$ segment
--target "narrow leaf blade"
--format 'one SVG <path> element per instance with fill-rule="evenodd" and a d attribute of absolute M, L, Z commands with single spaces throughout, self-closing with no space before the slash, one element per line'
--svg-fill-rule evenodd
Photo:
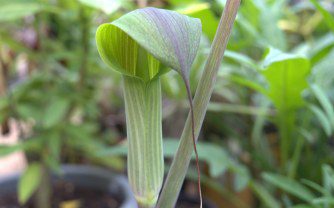
<path fill-rule="evenodd" d="M 27 201 L 37 189 L 40 182 L 41 174 L 41 167 L 39 164 L 35 163 L 34 163 L 30 165 L 21 177 L 19 182 L 18 193 L 19 200 L 20 204 L 23 204 L 27 202 Z"/>

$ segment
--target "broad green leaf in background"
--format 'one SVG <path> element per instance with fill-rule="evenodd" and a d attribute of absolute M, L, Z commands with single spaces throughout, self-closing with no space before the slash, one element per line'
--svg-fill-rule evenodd
<path fill-rule="evenodd" d="M 34 163 L 30 164 L 21 177 L 18 186 L 18 196 L 20 204 L 23 204 L 27 202 L 27 201 L 37 189 L 40 182 L 41 176 L 41 166 L 37 163 Z"/>
<path fill-rule="evenodd" d="M 279 128 L 280 140 L 281 159 L 284 169 L 292 147 L 291 144 L 295 127 L 295 118 L 296 110 L 304 105 L 302 94 L 303 90 L 308 88 L 307 77 L 310 73 L 310 63 L 308 59 L 298 55 L 283 53 L 281 51 L 271 48 L 268 54 L 265 58 L 263 65 L 264 69 L 262 73 L 269 84 L 269 88 L 266 94 L 274 104 L 278 111 L 276 122 Z"/>
<path fill-rule="evenodd" d="M 283 15 L 282 8 L 286 2 L 285 0 L 266 1 L 260 0 L 256 0 L 252 1 L 245 1 L 241 13 L 240 17 L 237 22 L 247 31 L 255 38 L 258 43 L 265 47 L 269 45 L 273 47 L 277 48 L 281 50 L 285 50 L 287 46 L 286 38 L 284 32 L 278 27 L 278 23 L 280 19 Z"/>
<path fill-rule="evenodd" d="M 23 18 L 27 16 L 33 15 L 39 12 L 43 11 L 47 11 L 53 13 L 57 13 L 61 11 L 58 7 L 54 6 L 47 2 L 42 2 L 38 0 L 10 0 L 12 1 L 4 0 L 0 0 L 0 22 L 17 20 Z"/>
<path fill-rule="evenodd" d="M 34 14 L 40 11 L 44 8 L 43 7 L 38 1 L 28 0 L 25 1 L 21 0 L 14 0 L 8 1 L 4 0 L 0 0 L 0 21 L 6 21 L 18 19 Z"/>
<path fill-rule="evenodd" d="M 312 192 L 303 185 L 294 180 L 281 175 L 269 173 L 264 173 L 263 176 L 264 180 L 270 183 L 286 192 L 295 196 L 307 202 L 311 202 L 315 197 Z"/>
<path fill-rule="evenodd" d="M 85 5 L 98 9 L 102 10 L 102 11 L 108 15 L 111 14 L 116 11 L 120 8 L 122 4 L 121 0 L 79 0 L 79 2 Z"/>
<path fill-rule="evenodd" d="M 262 72 L 269 84 L 268 94 L 270 98 L 278 109 L 284 111 L 293 110 L 297 108 L 302 106 L 304 102 L 301 95 L 302 91 L 307 88 L 307 77 L 310 73 L 310 64 L 308 59 L 297 55 L 291 54 L 286 54 L 274 49 L 270 49 L 269 53 L 266 57 L 263 64 L 265 69 Z"/>
<path fill-rule="evenodd" d="M 203 31 L 212 42 L 213 39 L 217 28 L 219 23 L 219 19 L 215 17 L 213 13 L 210 8 L 210 4 L 201 2 L 201 3 L 188 4 L 187 6 L 176 10 L 176 11 L 186 15 L 188 15 L 195 18 L 199 18 L 202 22 L 206 22 L 203 25 Z"/>

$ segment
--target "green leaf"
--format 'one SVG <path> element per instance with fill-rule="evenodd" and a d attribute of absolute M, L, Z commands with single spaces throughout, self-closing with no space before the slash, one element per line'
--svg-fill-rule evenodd
<path fill-rule="evenodd" d="M 61 140 L 63 135 L 60 135 L 62 134 L 52 132 L 45 136 L 47 137 L 46 143 L 47 147 L 46 147 L 49 151 L 49 153 L 45 155 L 43 159 L 50 169 L 55 172 L 59 173 L 60 171 L 60 158 L 62 141 Z"/>
<path fill-rule="evenodd" d="M 37 0 L 10 0 L 12 1 L 4 0 L 0 0 L 0 6 L 1 4 L 0 11 L 0 22 L 7 21 L 11 21 L 23 18 L 27 16 L 33 15 L 39 12 L 46 11 L 44 12 L 57 13 L 59 14 L 62 10 L 58 7 L 54 6 L 50 3 Z"/>
<path fill-rule="evenodd" d="M 225 53 L 225 57 L 236 61 L 237 63 L 242 64 L 251 68 L 251 69 L 258 70 L 259 70 L 259 68 L 256 62 L 251 59 L 251 58 L 243 54 L 232 51 L 227 50 Z"/>
<path fill-rule="evenodd" d="M 322 197 L 314 199 L 312 201 L 313 204 L 318 205 L 319 205 L 319 204 L 328 206 L 330 205 L 334 205 L 334 198 L 332 197 Z"/>
<path fill-rule="evenodd" d="M 326 194 L 330 194 L 329 191 L 324 188 L 320 185 L 314 182 L 304 179 L 303 178 L 302 183 L 311 188 L 312 188 L 320 193 L 324 195 Z"/>
<path fill-rule="evenodd" d="M 310 49 L 308 55 L 311 59 L 312 66 L 316 64 L 329 54 L 332 49 L 333 49 L 334 43 L 334 37 L 333 33 L 328 33 L 323 37 L 316 41 Z"/>
<path fill-rule="evenodd" d="M 17 0 L 9 1 L 2 1 L 4 0 L 0 1 L 1 6 L 0 9 L 0 21 L 7 21 L 14 20 L 22 18 L 26 16 L 32 15 L 42 10 L 43 6 L 39 3 L 35 1 L 28 1 L 30 0 L 24 1 Z"/>
<path fill-rule="evenodd" d="M 318 85 L 314 84 L 311 87 L 312 90 L 314 94 L 320 103 L 322 107 L 326 113 L 326 116 L 330 123 L 332 128 L 334 128 L 334 109 L 331 102 L 325 92 Z"/>
<path fill-rule="evenodd" d="M 307 81 L 307 77 L 310 73 L 310 65 L 309 60 L 305 58 L 297 55 L 283 53 L 279 51 L 271 48 L 269 53 L 266 57 L 264 61 L 264 69 L 262 73 L 265 77 L 269 84 L 268 94 L 270 98 L 278 109 L 283 111 L 287 111 L 296 109 L 300 107 L 304 104 L 301 94 L 304 89 L 308 87 Z"/>
<path fill-rule="evenodd" d="M 325 132 L 327 136 L 330 136 L 332 133 L 332 128 L 331 123 L 326 114 L 318 107 L 314 105 L 310 104 L 309 107 L 309 108 L 315 115 L 319 121 Z"/>
<path fill-rule="evenodd" d="M 200 156 L 200 160 L 202 160 L 208 163 L 209 167 L 209 172 L 212 176 L 213 177 L 217 177 L 225 172 L 232 164 L 232 160 L 229 156 L 225 150 L 212 144 L 205 142 L 198 142 L 197 144 L 198 148 L 198 152 Z M 164 142 L 164 155 L 167 157 L 173 157 L 176 152 L 178 144 L 178 140 L 174 139 L 166 139 L 165 137 Z M 195 159 L 195 155 L 193 154 L 191 159 Z"/>
<path fill-rule="evenodd" d="M 242 86 L 244 86 L 256 91 L 264 95 L 268 95 L 268 93 L 265 88 L 253 80 L 248 79 L 237 75 L 230 75 L 229 78 L 232 81 Z"/>
<path fill-rule="evenodd" d="M 44 124 L 46 128 L 48 128 L 60 123 L 66 114 L 70 104 L 69 100 L 63 98 L 57 97 L 51 101 L 49 106 L 47 107 L 45 112 L 44 115 Z"/>
<path fill-rule="evenodd" d="M 241 166 L 240 165 L 232 167 L 231 168 L 232 172 L 235 174 L 234 185 L 234 189 L 238 192 L 242 191 L 249 183 L 250 179 L 250 175 L 248 170 L 245 166 Z"/>
<path fill-rule="evenodd" d="M 31 163 L 21 177 L 18 186 L 18 196 L 20 204 L 23 204 L 27 202 L 28 200 L 37 189 L 40 182 L 41 176 L 41 168 L 40 164 L 36 163 Z"/>
<path fill-rule="evenodd" d="M 326 23 L 331 30 L 333 33 L 334 31 L 334 18 L 330 12 L 329 12 L 324 8 L 323 8 L 318 0 L 310 0 L 318 10 L 323 16 Z"/>
<path fill-rule="evenodd" d="M 213 39 L 219 23 L 219 20 L 211 10 L 210 5 L 209 3 L 205 3 L 201 2 L 194 3 L 190 2 L 190 3 L 185 6 L 187 7 L 181 7 L 181 8 L 176 10 L 176 11 L 181 13 L 182 14 L 188 15 L 195 18 L 199 18 L 201 22 L 205 22 L 206 23 L 202 25 L 203 27 L 203 31 L 211 41 Z"/>
<path fill-rule="evenodd" d="M 17 151 L 32 151 L 38 149 L 40 149 L 43 143 L 43 141 L 42 143 L 43 138 L 35 137 L 34 138 L 30 138 L 24 141 L 22 141 L 16 144 L 10 145 L 0 145 L 0 157 L 3 156 L 13 153 Z"/>
<path fill-rule="evenodd" d="M 87 6 L 102 10 L 105 13 L 109 15 L 113 13 L 118 10 L 121 6 L 122 5 L 120 0 L 111 0 L 113 1 L 105 0 L 79 0 L 79 2 Z"/>
<path fill-rule="evenodd" d="M 18 151 L 23 149 L 21 148 L 23 148 L 21 144 L 16 144 L 12 145 L 0 145 L 0 157 L 5 156 L 12 153 Z"/>
<path fill-rule="evenodd" d="M 270 183 L 286 192 L 291 194 L 305 201 L 310 202 L 316 197 L 306 188 L 306 187 L 294 180 L 281 175 L 268 173 L 264 173 L 263 176 L 264 180 Z"/>
<path fill-rule="evenodd" d="M 279 203 L 275 198 L 275 197 L 270 194 L 268 190 L 264 189 L 266 188 L 260 184 L 256 182 L 252 182 L 251 184 L 250 182 L 250 187 L 254 190 L 255 194 L 259 196 L 259 199 L 267 206 L 265 207 L 272 208 L 279 208 L 281 207 Z"/>

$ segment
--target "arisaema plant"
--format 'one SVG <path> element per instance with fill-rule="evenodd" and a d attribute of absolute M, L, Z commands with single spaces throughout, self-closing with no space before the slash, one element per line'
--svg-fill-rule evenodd
<path fill-rule="evenodd" d="M 190 102 L 191 98 L 189 87 L 189 72 L 196 55 L 199 45 L 201 34 L 201 24 L 199 19 L 191 18 L 172 11 L 153 8 L 144 8 L 129 13 L 111 23 L 103 24 L 98 28 L 96 37 L 98 50 L 104 62 L 123 75 L 123 85 L 126 113 L 127 135 L 129 141 L 128 162 L 128 172 L 129 180 L 137 200 L 139 204 L 145 207 L 151 207 L 156 204 L 163 180 L 164 172 L 163 151 L 162 147 L 161 112 L 161 86 L 159 76 L 167 71 L 166 66 L 179 72 L 184 80 L 189 94 Z"/>
<path fill-rule="evenodd" d="M 189 163 L 193 147 L 196 153 L 198 173 L 198 159 L 195 142 L 201 125 L 203 121 L 208 102 L 211 95 L 216 76 L 238 8 L 241 0 L 228 0 L 204 72 L 207 76 L 201 80 L 201 89 L 197 90 L 202 98 L 200 102 L 196 102 L 196 97 L 193 105 L 190 92 L 189 73 L 200 43 L 201 33 L 201 23 L 199 19 L 189 17 L 173 11 L 153 8 L 146 8 L 133 11 L 110 23 L 104 24 L 99 27 L 96 34 L 97 47 L 101 57 L 108 66 L 122 74 L 125 104 L 128 144 L 128 177 L 137 201 L 140 207 L 154 207 L 169 208 L 174 206 Z M 179 147 L 163 190 L 159 196 L 163 182 L 164 168 L 161 122 L 161 92 L 160 75 L 168 71 L 167 68 L 175 70 L 180 74 L 184 81 L 187 91 L 191 110 L 182 135 Z M 192 145 L 187 142 L 191 138 Z M 200 176 L 199 179 L 199 192 L 200 190 Z M 199 110 L 196 113 L 193 109 Z"/>

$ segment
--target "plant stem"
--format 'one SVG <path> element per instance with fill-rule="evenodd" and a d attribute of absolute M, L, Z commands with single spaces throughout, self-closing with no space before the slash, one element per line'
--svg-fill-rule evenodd
<path fill-rule="evenodd" d="M 278 119 L 280 140 L 280 144 L 281 162 L 280 160 L 282 173 L 287 173 L 287 162 L 288 160 L 291 147 L 291 143 L 292 129 L 294 129 L 294 125 L 295 117 L 294 113 L 287 110 L 278 110 Z"/>
<path fill-rule="evenodd" d="M 41 179 L 40 184 L 36 193 L 36 195 L 34 199 L 35 201 L 35 207 L 38 208 L 51 208 L 51 183 L 49 169 L 45 166 L 47 165 L 42 165 L 41 171 L 42 171 L 41 175 Z"/>
<path fill-rule="evenodd" d="M 294 178 L 296 177 L 298 166 L 299 165 L 302 152 L 305 143 L 305 139 L 303 136 L 301 132 L 300 132 L 296 139 L 296 146 L 295 146 L 293 155 L 291 160 L 291 164 L 288 171 L 288 177 L 293 179 Z M 312 118 L 312 114 L 306 114 L 306 117 L 305 115 L 301 126 L 305 126 L 309 125 Z"/>
<path fill-rule="evenodd" d="M 220 66 L 236 16 L 241 0 L 228 0 L 225 7 L 216 33 L 202 77 L 200 81 L 195 95 L 193 104 L 194 120 L 195 121 L 194 126 L 195 136 L 197 140 L 201 127 L 204 119 L 208 104 L 209 103 L 216 79 L 218 70 Z M 173 208 L 176 202 L 182 185 L 188 168 L 193 150 L 192 139 L 191 114 L 189 114 L 183 131 L 178 149 L 173 161 L 160 197 L 158 203 L 157 207 L 162 208 Z"/>
<path fill-rule="evenodd" d="M 164 166 L 162 140 L 161 111 L 161 86 L 159 78 L 151 80 L 150 82 L 146 83 L 140 79 L 133 77 L 123 76 L 123 84 L 126 114 L 127 134 L 129 143 L 128 158 L 128 177 L 134 193 L 140 207 L 150 208 L 155 206 L 162 185 L 164 173 Z"/>

